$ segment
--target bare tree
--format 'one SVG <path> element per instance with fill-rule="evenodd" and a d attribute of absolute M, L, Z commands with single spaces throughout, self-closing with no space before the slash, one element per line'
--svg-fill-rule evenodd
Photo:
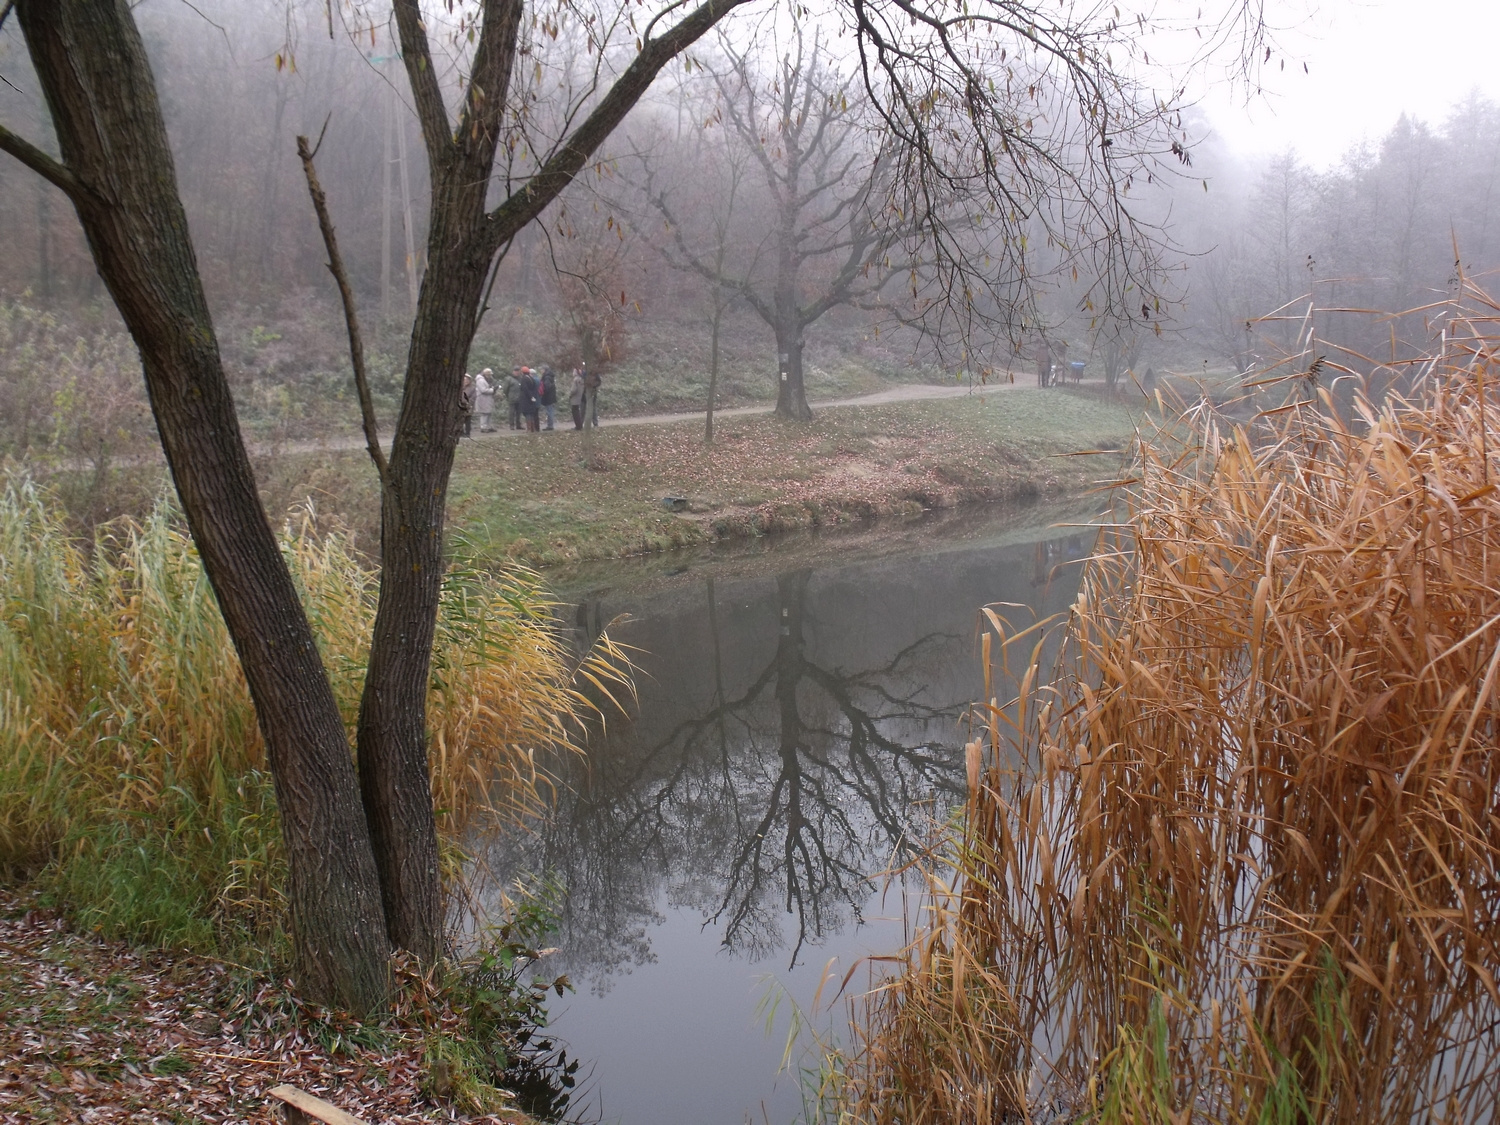
<path fill-rule="evenodd" d="M 61 158 L 0 126 L 0 147 L 65 193 L 78 213 L 95 263 L 140 351 L 148 394 L 180 500 L 246 674 L 272 765 L 286 846 L 298 978 L 310 998 L 366 1011 L 382 1002 L 388 989 L 390 945 L 433 961 L 441 952 L 442 912 L 426 743 L 426 696 L 441 581 L 446 495 L 459 429 L 461 380 L 495 258 L 577 175 L 665 66 L 748 0 L 677 0 L 650 12 L 629 4 L 530 9 L 524 0 L 481 0 L 425 9 L 419 0 L 393 0 L 394 22 L 429 169 L 427 255 L 405 362 L 404 391 L 388 461 L 382 471 L 382 578 L 357 733 L 357 780 L 338 710 L 303 608 L 257 495 L 186 218 L 155 80 L 128 0 L 14 0 L 14 9 L 49 111 Z M 1095 256 L 1110 301 L 1141 255 L 1123 199 L 1134 167 L 1115 154 L 1146 153 L 1171 113 L 1113 69 L 1110 52 L 1130 42 L 1117 20 L 1054 18 L 1033 0 L 981 0 L 967 12 L 931 0 L 842 0 L 856 34 L 865 84 L 891 135 L 880 146 L 893 155 L 863 182 L 893 185 L 900 216 L 939 233 L 954 190 L 984 186 L 1002 231 L 1030 221 Z M 1061 68 L 1066 97 L 1052 133 L 1036 127 L 1035 93 L 1047 73 L 1007 71 L 1003 47 L 975 53 L 969 39 L 981 33 L 1025 41 Z M 783 413 L 806 416 L 800 385 L 800 329 L 847 290 L 831 284 L 810 304 L 772 295 L 789 349 Z M 873 189 L 836 201 L 820 218 L 847 231 L 846 263 L 872 261 L 866 238 L 882 238 Z M 835 85 L 798 82 L 800 102 L 780 101 L 779 122 L 800 153 L 817 153 L 821 129 L 808 122 L 842 118 L 818 102 Z M 542 88 L 540 39 L 572 35 L 587 47 L 561 98 Z M 975 267 L 939 238 L 928 277 L 967 310 Z M 428 31 L 448 17 L 455 65 L 439 67 Z M 808 165 L 817 185 L 848 156 L 842 149 Z M 759 112 L 761 93 L 742 110 Z"/>
<path fill-rule="evenodd" d="M 391 943 L 430 961 L 441 953 L 442 910 L 425 738 L 427 684 L 443 562 L 443 513 L 459 423 L 459 387 L 485 282 L 498 249 L 555 198 L 668 62 L 742 0 L 705 0 L 659 32 L 657 20 L 642 29 L 641 49 L 517 191 L 492 208 L 487 200 L 496 151 L 508 134 L 511 77 L 521 40 L 523 5 L 515 0 L 485 0 L 476 19 L 476 45 L 456 121 L 445 103 L 418 0 L 395 0 L 396 24 L 427 151 L 433 203 L 424 276 L 408 354 L 404 399 L 382 485 L 382 583 L 358 728 L 359 774 L 357 781 L 341 720 L 303 608 L 259 501 L 195 260 L 151 69 L 127 0 L 19 0 L 15 9 L 59 139 L 61 161 L 4 129 L 0 146 L 68 194 L 88 235 L 97 265 L 141 352 L 145 381 L 178 494 L 247 676 L 268 747 L 286 843 L 299 982 L 311 997 L 362 1011 L 382 1003 L 388 989 L 387 953 Z"/>
<path fill-rule="evenodd" d="M 880 142 L 862 117 L 860 93 L 831 64 L 818 38 L 798 30 L 787 53 L 765 74 L 751 55 L 720 39 L 725 65 L 708 73 L 717 97 L 714 122 L 724 127 L 733 187 L 740 207 L 738 166 L 746 162 L 758 165 L 764 192 L 760 214 L 769 214 L 770 222 L 737 224 L 745 252 L 729 256 L 733 208 L 715 213 L 706 236 L 691 231 L 674 192 L 660 186 L 656 171 L 647 161 L 644 190 L 672 236 L 664 251 L 674 263 L 703 277 L 717 288 L 742 298 L 774 332 L 778 356 L 778 416 L 800 420 L 812 417 L 805 393 L 802 358 L 805 330 L 832 308 L 874 298 L 892 274 L 891 250 L 909 231 L 880 212 L 888 189 Z"/>

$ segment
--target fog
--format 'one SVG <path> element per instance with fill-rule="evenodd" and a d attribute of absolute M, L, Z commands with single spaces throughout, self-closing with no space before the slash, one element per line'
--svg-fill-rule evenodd
<path fill-rule="evenodd" d="M 857 79 L 836 19 L 738 24 L 728 40 L 707 40 L 664 77 L 560 200 L 505 249 L 474 345 L 471 366 L 591 361 L 639 381 L 638 408 L 699 407 L 711 366 L 725 402 L 766 397 L 784 354 L 806 364 L 811 394 L 844 386 L 853 370 L 884 379 L 1033 378 L 1035 342 L 1045 335 L 1095 372 L 1245 370 L 1292 346 L 1307 305 L 1394 311 L 1428 305 L 1452 292 L 1457 264 L 1477 278 L 1500 264 L 1494 205 L 1500 181 L 1500 109 L 1476 93 L 1433 121 L 1403 116 L 1335 161 L 1243 156 L 1215 137 L 1204 114 L 1186 108 L 1117 147 L 1111 168 L 1080 161 L 1090 141 L 1036 95 L 1041 79 L 1019 57 L 1006 62 L 1014 102 L 1072 178 L 1039 161 L 1019 216 L 978 204 L 956 180 L 924 214 L 883 119 Z M 372 343 L 372 375 L 381 411 L 394 412 L 428 229 L 426 154 L 390 28 L 377 9 L 333 5 L 313 3 L 148 0 L 136 9 L 153 59 L 193 235 L 241 408 L 253 436 L 296 437 L 354 426 L 337 299 L 295 151 L 296 135 L 323 136 L 316 162 Z M 152 441 L 132 364 L 67 198 L 16 161 L 0 159 L 0 298 L 4 308 L 0 443 L 19 456 L 59 440 L 54 376 L 62 366 L 111 421 L 62 451 L 92 457 L 102 441 L 115 457 Z M 630 30 L 602 6 L 594 17 L 532 23 L 512 93 L 518 107 L 491 198 L 516 190 L 629 55 Z M 50 147 L 45 111 L 13 20 L 0 37 L 0 122 Z M 433 41 L 448 53 L 442 80 L 451 99 L 461 91 L 466 44 L 461 11 L 435 11 Z M 1318 334 L 1359 350 L 1388 346 L 1389 324 L 1340 313 L 1320 320 Z M 807 134 L 794 169 L 775 122 L 791 111 Z M 1401 321 L 1404 345 L 1417 346 L 1426 328 L 1422 316 Z"/>

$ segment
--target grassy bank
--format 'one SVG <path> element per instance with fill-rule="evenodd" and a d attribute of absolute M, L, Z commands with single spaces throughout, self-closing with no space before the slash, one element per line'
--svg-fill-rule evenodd
<path fill-rule="evenodd" d="M 25 1120 L 69 1119 L 77 1087 L 116 1109 L 142 1090 L 155 1113 L 181 1076 L 215 1069 L 206 1059 L 246 1057 L 254 1068 L 271 1026 L 303 1036 L 317 1022 L 288 995 L 270 1015 L 257 1000 L 232 1036 L 213 1025 L 177 1038 L 169 1063 L 149 1054 L 168 1028 L 216 1010 L 212 999 L 141 1000 L 159 979 L 137 988 L 91 968 L 120 954 L 93 939 L 167 951 L 194 977 L 205 962 L 234 961 L 240 987 L 260 991 L 289 968 L 285 868 L 277 809 L 249 693 L 200 561 L 170 505 L 161 502 L 143 523 L 125 518 L 103 526 L 90 544 L 78 541 L 48 495 L 23 477 L 0 487 L 0 888 L 19 887 L 27 904 L 54 915 L 58 925 L 39 933 L 20 909 L 19 939 L 0 942 L 13 971 L 0 972 L 0 1009 L 29 1013 L 18 1022 L 27 1072 L 17 1089 L 0 1080 L 0 1123 L 17 1105 Z M 571 750 L 590 705 L 575 685 L 576 674 L 609 681 L 613 659 L 604 645 L 577 667 L 535 574 L 514 567 L 497 574 L 456 564 L 447 576 L 439 609 L 428 710 L 433 788 L 448 886 L 462 889 L 469 870 L 457 841 L 486 822 L 507 824 L 541 808 L 552 792 L 538 753 Z M 509 918 L 481 920 L 459 943 L 465 954 L 423 976 L 403 976 L 394 1031 L 388 1021 L 329 1033 L 399 1040 L 399 1055 L 426 1068 L 430 1099 L 478 1111 L 513 1102 L 549 1118 L 571 1084 L 571 1073 L 539 1034 L 546 988 L 528 980 L 552 914 L 545 903 L 523 894 Z M 281 539 L 352 739 L 375 605 L 375 576 L 339 529 L 319 528 L 307 515 L 290 521 Z M 102 1038 L 110 1021 L 141 1019 L 152 1012 L 150 1026 L 129 1030 L 144 1045 L 136 1055 L 86 1051 L 65 1075 L 36 1037 Z M 52 982 L 75 967 L 87 997 L 54 1002 Z M 78 956 L 60 969 L 50 952 L 59 941 Z M 205 1120 L 237 1120 L 233 1099 Z M 292 1059 L 277 1059 L 280 1072 L 295 1073 Z M 172 1079 L 155 1091 L 150 1073 Z"/>
<path fill-rule="evenodd" d="M 279 829 L 250 694 L 196 552 L 165 502 L 142 524 L 129 519 L 106 525 L 86 552 L 41 492 L 23 479 L 0 494 L 0 874 L 30 881 L 85 927 L 134 940 L 278 966 L 284 920 Z M 429 702 L 434 793 L 448 838 L 457 838 L 476 814 L 513 815 L 540 800 L 531 750 L 567 746 L 585 702 L 572 687 L 571 655 L 550 624 L 550 606 L 535 576 L 520 570 L 498 576 L 456 567 L 448 577 L 440 611 Z M 305 520 L 287 527 L 282 546 L 302 595 L 352 738 L 375 604 L 375 575 L 350 548 L 346 537 Z"/>
<path fill-rule="evenodd" d="M 721 419 L 714 447 L 703 446 L 701 420 L 599 430 L 586 450 L 582 436 L 572 431 L 465 442 L 460 449 L 451 493 L 453 522 L 482 556 L 511 558 L 537 565 L 639 554 L 726 538 L 916 513 L 977 502 L 1068 495 L 1087 488 L 1118 465 L 1117 457 L 1072 457 L 1079 450 L 1119 450 L 1133 438 L 1136 414 L 1126 407 L 1063 389 L 1014 389 L 987 396 L 822 410 L 810 424 L 787 424 L 765 414 Z M 669 512 L 661 501 L 667 495 L 686 499 L 685 511 Z"/>

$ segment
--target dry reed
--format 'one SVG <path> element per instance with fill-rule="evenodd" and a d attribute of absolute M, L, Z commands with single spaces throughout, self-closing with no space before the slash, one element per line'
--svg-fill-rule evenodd
<path fill-rule="evenodd" d="M 252 946 L 270 941 L 281 926 L 279 837 L 258 727 L 241 671 L 196 552 L 166 503 L 141 523 L 124 519 L 105 526 L 86 552 L 33 483 L 13 478 L 0 493 L 0 869 L 41 876 L 87 922 L 143 939 L 202 947 L 222 947 L 227 927 Z M 463 860 L 454 841 L 483 818 L 520 819 L 551 803 L 546 755 L 575 752 L 584 719 L 597 711 L 582 689 L 629 691 L 628 662 L 607 636 L 578 664 L 553 622 L 553 608 L 534 573 L 513 567 L 496 575 L 461 565 L 449 574 L 440 607 L 429 707 L 432 777 L 451 878 Z M 285 527 L 282 546 L 300 586 L 352 740 L 378 581 L 340 530 L 320 534 L 310 511 L 302 511 Z"/>
<path fill-rule="evenodd" d="M 1238 424 L 1204 403 L 1142 450 L 1063 630 L 1057 675 L 1042 677 L 1035 632 L 1014 633 L 992 608 L 984 641 L 986 667 L 1032 645 L 1017 700 L 990 699 L 970 755 L 971 795 L 949 843 L 947 878 L 933 875 L 929 917 L 897 972 L 857 1002 L 854 1045 L 833 1062 L 840 1119 L 908 1125 L 1052 1120 L 1118 1122 L 1469 1122 L 1494 1120 L 1500 1097 L 1500 684 L 1500 479 L 1491 463 L 1500 341 L 1488 333 L 1497 307 L 1472 289 L 1464 295 L 1479 311 L 1451 317 L 1435 350 L 1420 360 L 1407 401 L 1331 395 L 1314 368 L 1286 406 Z"/>

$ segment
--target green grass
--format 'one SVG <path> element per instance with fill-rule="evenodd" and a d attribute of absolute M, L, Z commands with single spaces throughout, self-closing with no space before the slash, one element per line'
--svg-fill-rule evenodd
<path fill-rule="evenodd" d="M 451 519 L 482 555 L 517 557 L 535 565 L 654 552 L 722 537 L 904 513 L 971 502 L 1080 491 L 1108 472 L 1115 459 L 1067 457 L 1080 450 L 1124 448 L 1134 436 L 1135 410 L 1088 394 L 1058 389 L 1015 389 L 989 396 L 822 410 L 809 425 L 787 424 L 767 415 L 723 417 L 713 449 L 703 446 L 701 420 L 599 430 L 586 453 L 581 435 L 571 431 L 463 443 L 458 454 L 451 492 Z M 689 511 L 673 515 L 660 502 L 667 494 L 689 498 Z"/>
<path fill-rule="evenodd" d="M 460 444 L 450 491 L 449 530 L 491 565 L 509 558 L 538 566 L 652 553 L 768 531 L 831 524 L 974 502 L 1074 494 L 1109 472 L 1110 459 L 1063 457 L 1078 450 L 1123 447 L 1133 439 L 1137 408 L 1104 400 L 1091 390 L 1018 388 L 980 397 L 821 409 L 809 425 L 784 424 L 767 415 L 719 417 L 716 448 L 704 449 L 701 414 L 670 423 L 606 428 L 594 434 L 592 456 L 585 462 L 580 436 L 564 421 L 560 430 L 531 437 L 503 436 Z M 267 456 L 256 463 L 264 504 L 273 514 L 310 501 L 320 514 L 350 529 L 356 546 L 373 556 L 379 541 L 378 489 L 365 453 L 354 451 Z M 665 512 L 659 499 L 668 494 L 689 496 L 689 512 Z"/>
<path fill-rule="evenodd" d="M 252 701 L 201 564 L 171 505 L 162 501 L 144 523 L 124 520 L 104 526 L 86 553 L 49 497 L 26 478 L 0 482 L 0 883 L 26 883 L 80 927 L 137 943 L 222 956 L 258 967 L 284 964 L 287 942 L 280 826 Z M 428 713 L 439 829 L 451 846 L 475 817 L 516 817 L 540 808 L 548 789 L 533 765 L 533 750 L 568 750 L 587 702 L 574 686 L 573 654 L 551 624 L 551 604 L 535 575 L 512 567 L 499 574 L 455 564 L 447 576 L 439 613 Z M 355 722 L 376 598 L 376 575 L 352 550 L 347 536 L 303 520 L 287 528 L 281 543 L 306 607 L 346 724 Z M 584 673 L 608 683 L 617 654 L 606 642 L 586 659 Z"/>

